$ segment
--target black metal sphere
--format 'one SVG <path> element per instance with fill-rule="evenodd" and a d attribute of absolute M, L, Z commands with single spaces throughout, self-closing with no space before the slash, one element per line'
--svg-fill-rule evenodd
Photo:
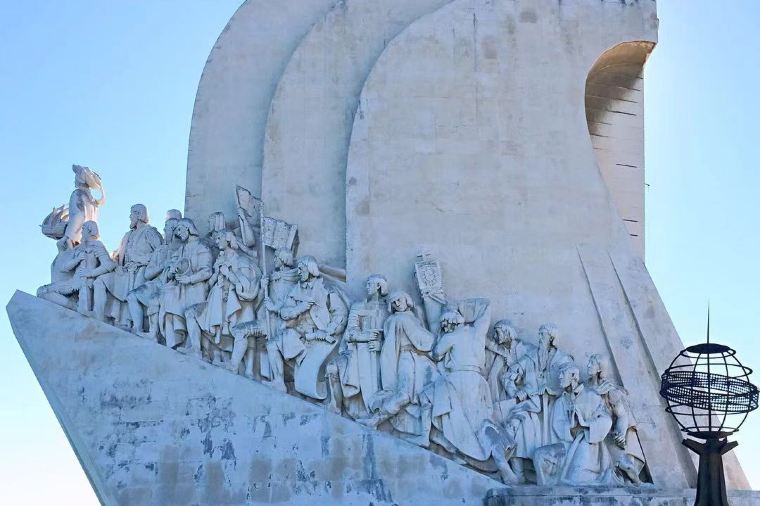
<path fill-rule="evenodd" d="M 715 343 L 705 343 L 691 346 L 680 352 L 662 376 L 660 394 L 668 403 L 667 411 L 672 414 L 681 427 L 682 431 L 693 437 L 703 439 L 724 438 L 739 430 L 748 413 L 758 408 L 758 388 L 747 379 L 753 370 L 742 365 L 736 357 L 736 352 L 729 347 Z"/>

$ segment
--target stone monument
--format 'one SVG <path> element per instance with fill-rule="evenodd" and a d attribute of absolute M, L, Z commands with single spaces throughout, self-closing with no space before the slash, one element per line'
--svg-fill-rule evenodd
<path fill-rule="evenodd" d="M 69 207 L 56 207 L 43 223 L 43 232 L 58 241 L 51 282 L 34 297 L 18 292 L 7 306 L 14 332 L 103 504 L 663 504 L 683 504 L 693 493 L 697 470 L 658 394 L 659 376 L 682 345 L 644 265 L 643 65 L 656 42 L 658 20 L 654 0 L 247 0 L 237 11 L 213 48 L 199 86 L 190 136 L 185 211 L 168 210 L 162 236 L 151 224 L 145 205 L 133 205 L 129 230 L 112 256 L 98 238 L 97 218 L 108 179 L 76 165 L 76 188 Z M 734 505 L 756 502 L 736 457 L 726 456 L 726 474 Z"/>

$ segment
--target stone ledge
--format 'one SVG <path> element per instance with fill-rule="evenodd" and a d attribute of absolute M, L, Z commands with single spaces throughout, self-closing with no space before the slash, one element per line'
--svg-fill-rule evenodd
<path fill-rule="evenodd" d="M 538 506 L 584 506 L 588 505 L 611 506 L 692 506 L 695 498 L 695 490 L 659 489 L 646 487 L 638 488 L 580 487 L 546 487 L 526 486 L 513 488 L 493 489 L 488 492 L 485 501 L 485 506 L 519 506 L 523 505 Z M 760 491 L 744 490 L 729 491 L 729 500 L 732 506 L 750 506 L 760 504 Z"/>

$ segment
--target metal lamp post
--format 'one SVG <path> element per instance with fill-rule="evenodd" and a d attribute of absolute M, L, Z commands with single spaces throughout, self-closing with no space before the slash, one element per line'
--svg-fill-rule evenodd
<path fill-rule="evenodd" d="M 707 343 L 689 346 L 675 357 L 670 366 L 662 375 L 660 394 L 668 403 L 667 410 L 675 419 L 687 437 L 682 443 L 699 456 L 698 484 L 695 506 L 728 506 L 722 456 L 737 446 L 737 442 L 729 442 L 727 438 L 739 430 L 749 412 L 758 408 L 758 388 L 747 379 L 753 370 L 742 365 L 736 357 L 736 351 L 727 346 L 709 342 L 709 322 Z"/>

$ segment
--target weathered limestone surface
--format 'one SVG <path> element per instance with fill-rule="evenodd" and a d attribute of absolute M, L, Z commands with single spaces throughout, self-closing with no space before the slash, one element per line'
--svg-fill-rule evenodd
<path fill-rule="evenodd" d="M 233 217 L 236 205 L 234 193 L 229 189 L 238 183 L 260 195 L 264 132 L 270 105 L 277 83 L 293 52 L 312 25 L 334 5 L 337 0 L 247 0 L 237 11 L 215 43 L 201 77 L 193 113 L 189 143 L 185 213 L 199 223 L 205 231 L 206 218 L 213 212 L 222 211 Z"/>
<path fill-rule="evenodd" d="M 520 506 L 524 505 L 541 506 L 690 506 L 694 504 L 695 490 L 655 489 L 645 489 L 635 490 L 614 488 L 608 489 L 600 488 L 548 487 L 521 487 L 512 490 L 502 489 L 490 491 L 485 501 L 485 506 Z M 731 491 L 729 495 L 729 500 L 732 506 L 751 506 L 757 504 L 760 499 L 760 493 L 752 491 Z"/>
<path fill-rule="evenodd" d="M 444 505 L 481 504 L 488 490 L 502 486 L 498 482 L 410 444 L 363 427 L 306 402 L 117 329 L 18 291 L 7 307 L 14 332 L 101 501 L 109 505 L 230 504 L 340 504 L 353 505 L 384 504 L 429 504 Z"/>
<path fill-rule="evenodd" d="M 390 43 L 367 79 L 355 119 L 347 170 L 347 272 L 350 285 L 381 268 L 392 286 L 409 286 L 408 259 L 425 249 L 443 263 L 447 295 L 458 297 L 481 295 L 491 298 L 495 312 L 512 320 L 521 335 L 531 334 L 548 314 L 564 330 L 562 343 L 578 360 L 595 350 L 609 349 L 622 382 L 641 417 L 642 444 L 656 485 L 680 488 L 694 485 L 694 466 L 658 396 L 660 367 L 647 352 L 673 327 L 665 311 L 645 330 L 637 324 L 628 303 L 646 291 L 652 304 L 660 302 L 642 263 L 635 281 L 623 290 L 609 256 L 613 254 L 620 264 L 640 261 L 600 171 L 586 124 L 585 93 L 588 74 L 607 49 L 622 44 L 656 40 L 657 22 L 654 2 L 458 0 L 417 21 Z M 681 347 L 675 339 L 662 349 L 664 357 L 676 356 Z M 742 471 L 730 472 L 735 487 L 748 488 Z"/>
<path fill-rule="evenodd" d="M 270 212 L 300 226 L 302 247 L 330 265 L 345 267 L 345 170 L 353 120 L 362 87 L 374 63 L 390 41 L 403 29 L 420 16 L 433 11 L 452 0 L 347 0 L 340 3 L 323 19 L 316 23 L 295 52 L 282 76 L 272 103 L 267 128 L 264 155 L 262 194 Z"/>

